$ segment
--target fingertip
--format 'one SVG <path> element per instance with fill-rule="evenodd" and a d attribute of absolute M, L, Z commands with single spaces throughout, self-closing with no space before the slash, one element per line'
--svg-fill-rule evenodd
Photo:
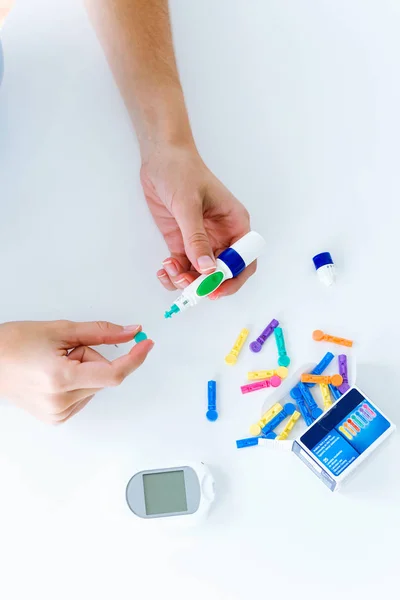
<path fill-rule="evenodd" d="M 212 293 L 208 296 L 209 299 L 215 301 L 216 299 L 217 301 L 220 296 L 218 292 L 217 291 Z"/>
<path fill-rule="evenodd" d="M 153 340 L 148 338 L 148 339 L 140 341 L 140 342 L 134 345 L 131 349 L 129 353 L 132 356 L 139 356 L 137 355 L 142 354 L 146 355 L 151 351 L 155 344 Z"/>
<path fill-rule="evenodd" d="M 173 280 L 174 285 L 179 288 L 184 288 L 191 284 L 198 276 L 198 274 L 194 272 L 186 272 L 175 278 Z"/>
<path fill-rule="evenodd" d="M 214 256 L 205 255 L 197 258 L 197 265 L 198 271 L 202 274 L 208 274 L 216 270 L 216 262 Z"/>
<path fill-rule="evenodd" d="M 244 284 L 256 271 L 256 260 L 243 271 L 239 274 L 236 278 L 225 281 L 216 291 L 218 298 L 225 296 L 229 296 L 235 294 Z"/>
<path fill-rule="evenodd" d="M 171 281 L 168 275 L 164 269 L 160 269 L 162 270 L 157 271 L 157 277 L 160 282 L 163 286 L 163 287 L 169 291 L 171 291 L 175 289 L 174 285 Z"/>
<path fill-rule="evenodd" d="M 181 289 L 187 287 L 190 283 L 185 275 L 184 277 L 179 277 L 176 279 L 174 279 L 174 284 L 176 287 Z"/>
<path fill-rule="evenodd" d="M 219 299 L 223 297 L 232 295 L 236 293 L 242 286 L 244 282 L 236 278 L 237 279 L 227 281 L 222 284 L 215 293 L 215 296 L 211 299 L 215 300 Z"/>

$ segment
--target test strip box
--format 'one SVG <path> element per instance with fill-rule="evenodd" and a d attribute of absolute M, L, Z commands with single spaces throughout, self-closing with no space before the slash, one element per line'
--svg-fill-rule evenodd
<path fill-rule="evenodd" d="M 358 387 L 353 386 L 324 414 L 308 428 L 306 432 L 294 441 L 292 450 L 331 491 L 336 491 L 347 477 L 351 474 L 386 440 L 395 429 L 395 425 L 382 412 Z"/>

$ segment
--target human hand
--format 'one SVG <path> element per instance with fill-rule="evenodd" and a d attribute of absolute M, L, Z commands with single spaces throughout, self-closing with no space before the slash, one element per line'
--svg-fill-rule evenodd
<path fill-rule="evenodd" d="M 86 405 L 100 389 L 119 385 L 124 379 L 141 365 L 154 345 L 151 340 L 145 340 L 135 345 L 128 354 L 110 362 L 88 345 L 113 344 L 130 342 L 141 329 L 140 325 L 124 327 L 106 322 L 79 323 L 67 321 L 54 321 L 52 322 L 11 322 L 0 325 L 0 395 L 10 400 L 45 422 L 56 424 L 61 423 L 72 417 Z"/>
<path fill-rule="evenodd" d="M 3 25 L 4 21 L 11 9 L 14 2 L 14 0 L 2 0 L 0 3 L 0 27 Z"/>
<path fill-rule="evenodd" d="M 157 272 L 157 276 L 166 289 L 184 288 L 189 284 L 201 273 L 209 273 L 215 270 L 215 256 L 250 231 L 249 214 L 245 208 L 213 174 L 204 163 L 193 144 L 187 145 L 168 145 L 156 147 L 149 152 L 141 170 L 141 181 L 151 213 L 167 244 L 171 255 L 163 261 L 163 268 Z M 209 297 L 214 299 L 235 293 L 256 270 L 256 262 L 252 262 L 237 278 L 226 281 Z"/>

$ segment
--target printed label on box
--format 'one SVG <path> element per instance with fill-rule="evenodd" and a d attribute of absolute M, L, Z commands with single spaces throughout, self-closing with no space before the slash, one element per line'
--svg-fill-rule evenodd
<path fill-rule="evenodd" d="M 386 431 L 391 427 L 390 423 L 357 389 L 353 389 L 342 399 L 337 404 L 301 437 L 301 441 L 322 464 L 336 477 L 342 473 L 359 457 Z"/>
<path fill-rule="evenodd" d="M 312 450 L 313 454 L 336 476 L 340 475 L 360 454 L 339 434 L 335 430 L 323 438 Z"/>

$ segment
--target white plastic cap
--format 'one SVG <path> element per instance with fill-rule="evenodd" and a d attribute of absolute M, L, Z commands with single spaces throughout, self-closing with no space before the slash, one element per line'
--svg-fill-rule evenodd
<path fill-rule="evenodd" d="M 336 270 L 334 265 L 332 264 L 328 264 L 323 266 L 322 266 L 317 270 L 317 274 L 320 281 L 325 285 L 329 287 L 330 286 L 335 282 L 336 276 Z"/>
<path fill-rule="evenodd" d="M 264 239 L 261 235 L 254 231 L 251 231 L 243 237 L 232 245 L 231 248 L 235 250 L 242 258 L 246 265 L 247 266 L 259 257 L 265 249 L 266 243 Z"/>

